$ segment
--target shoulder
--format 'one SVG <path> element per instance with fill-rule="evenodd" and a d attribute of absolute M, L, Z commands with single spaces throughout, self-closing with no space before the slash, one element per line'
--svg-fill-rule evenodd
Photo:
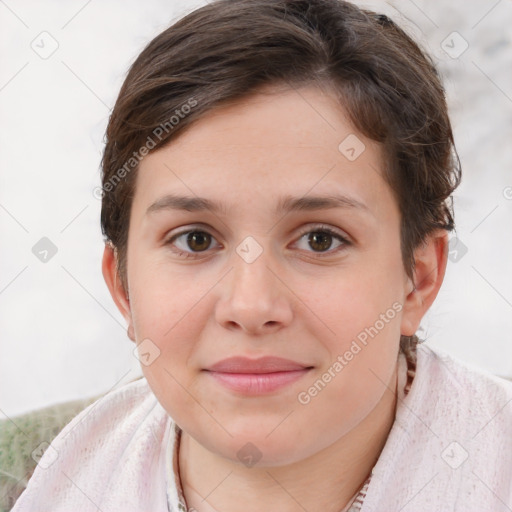
<path fill-rule="evenodd" d="M 509 461 L 512 457 L 512 382 L 494 375 L 489 372 L 448 354 L 443 350 L 420 345 L 418 349 L 417 374 L 418 380 L 411 387 L 411 392 L 404 402 L 407 412 L 403 414 L 403 425 L 416 435 L 421 434 L 421 438 L 445 460 L 452 452 L 460 452 L 463 458 L 468 457 L 467 468 L 476 469 L 490 473 L 496 470 L 500 471 L 504 479 L 512 478 L 512 466 Z M 494 460 L 490 464 L 489 453 Z M 474 474 L 469 471 L 469 476 L 475 478 Z"/>
<path fill-rule="evenodd" d="M 454 357 L 441 350 L 420 344 L 417 348 L 416 373 L 408 395 L 398 400 L 395 420 L 379 459 L 372 472 L 372 479 L 362 511 L 387 510 L 447 510 L 470 512 L 484 510 L 501 510 L 503 503 L 510 502 L 512 473 L 512 383 Z"/>
<path fill-rule="evenodd" d="M 142 441 L 149 431 L 156 437 L 161 435 L 170 418 L 151 390 L 145 378 L 140 378 L 106 394 L 91 404 L 68 423 L 52 443 L 55 449 L 61 451 L 63 456 L 74 459 L 79 451 L 85 451 L 88 457 L 97 459 L 102 458 L 109 454 L 113 457 L 122 454 L 124 450 L 136 440 Z"/>
<path fill-rule="evenodd" d="M 424 345 L 419 345 L 417 367 L 418 386 L 422 387 L 424 391 L 430 390 L 436 399 L 446 399 L 451 402 L 455 402 L 462 406 L 471 402 L 474 413 L 476 408 L 483 414 L 493 412 L 497 406 L 505 406 L 512 401 L 512 382 L 494 375 L 474 365 L 459 359 L 438 348 L 434 348 Z M 512 414 L 512 407 L 509 412 Z"/>
<path fill-rule="evenodd" d="M 63 437 L 70 433 L 79 425 L 89 425 L 91 428 L 93 424 L 97 427 L 99 422 L 112 428 L 125 421 L 129 421 L 130 417 L 137 417 L 145 414 L 155 407 L 158 403 L 145 378 L 142 377 L 138 379 L 123 385 L 101 396 L 82 411 L 60 432 L 59 437 Z"/>
<path fill-rule="evenodd" d="M 164 462 L 164 453 L 172 421 L 152 392 L 145 378 L 141 378 L 108 393 L 91 404 L 68 423 L 47 448 L 25 490 L 16 504 L 14 511 L 39 510 L 39 504 L 52 502 L 52 510 L 61 511 L 73 509 L 85 511 L 92 510 L 91 503 L 105 510 L 140 510 L 139 505 L 165 499 Z M 165 509 L 158 501 L 155 505 L 155 510 Z"/>
<path fill-rule="evenodd" d="M 60 432 L 52 443 L 53 447 L 75 444 L 85 437 L 91 441 L 121 444 L 124 435 L 137 429 L 142 423 L 161 419 L 165 416 L 165 412 L 152 392 L 145 378 L 142 377 L 119 387 L 103 395 L 89 405 L 70 421 Z"/>

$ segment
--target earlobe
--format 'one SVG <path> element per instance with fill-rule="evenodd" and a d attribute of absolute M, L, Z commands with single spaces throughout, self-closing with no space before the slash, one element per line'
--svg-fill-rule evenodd
<path fill-rule="evenodd" d="M 105 245 L 102 262 L 102 271 L 104 279 L 112 297 L 117 307 L 125 319 L 128 325 L 127 334 L 132 341 L 135 341 L 130 303 L 127 292 L 123 288 L 122 283 L 117 270 L 117 255 L 114 247 L 108 242 Z"/>
<path fill-rule="evenodd" d="M 414 283 L 408 282 L 401 324 L 401 335 L 410 336 L 415 334 L 423 317 L 434 301 L 442 284 L 446 269 L 448 250 L 448 234 L 446 230 L 436 230 L 428 236 L 424 243 L 417 248 L 414 253 L 415 258 Z"/>

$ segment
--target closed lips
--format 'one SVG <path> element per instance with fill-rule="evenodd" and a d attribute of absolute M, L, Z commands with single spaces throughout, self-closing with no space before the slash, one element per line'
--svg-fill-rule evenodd
<path fill-rule="evenodd" d="M 208 371 L 223 373 L 250 374 L 260 374 L 297 371 L 313 368 L 311 366 L 294 361 L 276 357 L 267 356 L 256 359 L 251 359 L 244 357 L 233 357 L 219 361 L 206 369 Z"/>
<path fill-rule="evenodd" d="M 225 359 L 214 364 L 206 370 L 206 374 L 210 376 L 226 390 L 239 396 L 259 396 L 277 393 L 305 376 L 312 367 L 299 362 L 271 356 L 267 356 L 254 359 L 239 356 Z"/>

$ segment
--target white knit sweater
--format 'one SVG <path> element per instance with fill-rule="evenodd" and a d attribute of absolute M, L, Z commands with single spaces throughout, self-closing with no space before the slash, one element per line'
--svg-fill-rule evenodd
<path fill-rule="evenodd" d="M 373 470 L 361 512 L 437 512 L 441 511 L 474 512 L 503 512 L 512 510 L 512 384 L 454 359 L 443 352 L 419 344 L 416 373 L 409 395 L 399 394 L 395 421 L 383 450 Z M 179 429 L 153 395 L 145 379 L 140 379 L 112 392 L 91 405 L 72 420 L 59 434 L 46 451 L 25 490 L 15 505 L 13 512 L 143 512 L 175 512 L 185 510 L 177 471 L 176 442 Z M 405 385 L 407 366 L 402 354 L 399 361 L 399 390 Z"/>

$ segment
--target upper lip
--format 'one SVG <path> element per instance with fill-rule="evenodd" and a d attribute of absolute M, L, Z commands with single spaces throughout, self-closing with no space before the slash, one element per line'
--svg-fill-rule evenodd
<path fill-rule="evenodd" d="M 311 368 L 311 366 L 306 365 L 290 360 L 283 358 L 268 356 L 252 359 L 245 357 L 232 357 L 220 361 L 207 368 L 208 371 L 227 373 L 246 373 L 251 374 L 280 372 L 287 371 L 296 371 Z"/>

